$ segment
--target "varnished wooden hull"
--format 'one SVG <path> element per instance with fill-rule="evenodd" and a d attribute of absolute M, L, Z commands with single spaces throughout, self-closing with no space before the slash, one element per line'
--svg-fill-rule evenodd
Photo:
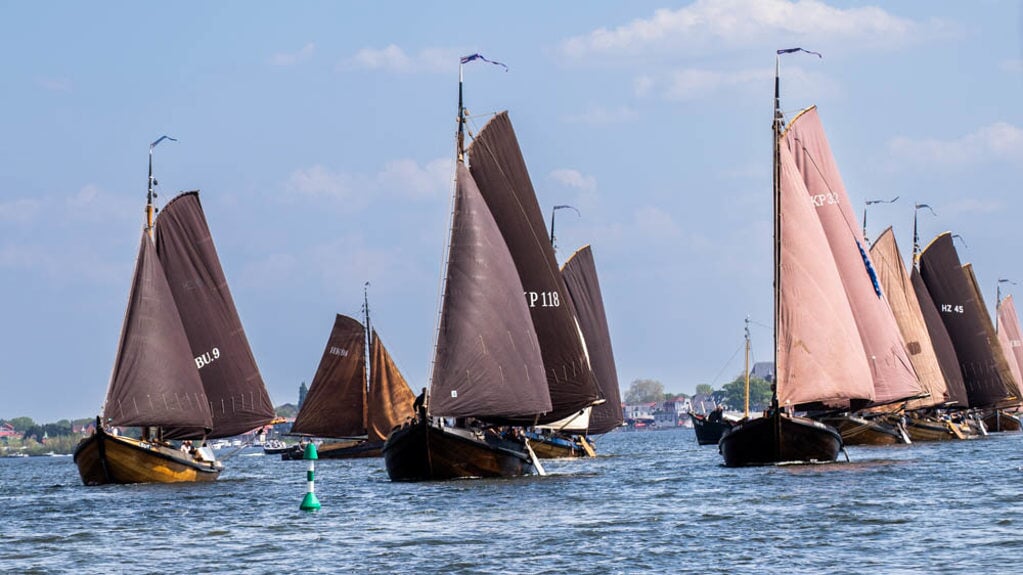
<path fill-rule="evenodd" d="M 779 463 L 810 463 L 835 461 L 843 444 L 840 434 L 835 429 L 810 419 L 775 413 L 770 416 L 739 423 L 725 432 L 719 443 L 719 450 L 723 457 L 725 465 L 730 467 L 774 464 Z"/>
<path fill-rule="evenodd" d="M 965 439 L 972 434 L 968 427 L 932 416 L 913 415 L 905 419 L 905 428 L 912 441 L 916 442 L 939 441 L 947 441 Z"/>
<path fill-rule="evenodd" d="M 526 475 L 535 472 L 530 457 L 521 443 L 495 438 L 481 439 L 464 430 L 434 427 L 427 421 L 416 420 L 392 431 L 382 449 L 388 474 L 392 481 L 425 481 L 475 477 L 494 478 Z"/>
<path fill-rule="evenodd" d="M 124 437 L 111 435 L 99 429 L 95 434 L 82 440 L 74 450 L 74 458 L 84 485 L 144 483 L 165 483 L 215 481 L 220 474 L 221 468 L 216 462 L 197 461 L 190 455 L 173 448 Z"/>
<path fill-rule="evenodd" d="M 527 437 L 529 443 L 537 457 L 546 459 L 584 457 L 591 457 L 596 455 L 593 445 L 585 436 L 567 435 L 558 434 L 551 436 L 529 433 Z"/>
<path fill-rule="evenodd" d="M 692 421 L 697 440 L 699 445 L 717 445 L 725 431 L 731 428 L 732 424 L 723 421 L 719 422 L 714 422 L 707 420 L 705 416 L 690 413 L 690 417 Z"/>
<path fill-rule="evenodd" d="M 903 444 L 907 442 L 897 424 L 879 419 L 868 419 L 853 415 L 838 415 L 821 418 L 820 422 L 839 430 L 844 445 L 884 445 Z"/>
<path fill-rule="evenodd" d="M 354 440 L 352 441 L 326 442 L 317 447 L 317 454 L 319 459 L 345 459 L 379 457 L 382 455 L 382 448 L 385 442 L 362 440 Z M 304 447 L 296 446 L 280 455 L 283 460 L 304 460 Z"/>
<path fill-rule="evenodd" d="M 986 413 L 983 419 L 988 432 L 1021 431 L 1021 423 L 1018 417 L 1004 410 L 994 410 L 990 413 Z"/>

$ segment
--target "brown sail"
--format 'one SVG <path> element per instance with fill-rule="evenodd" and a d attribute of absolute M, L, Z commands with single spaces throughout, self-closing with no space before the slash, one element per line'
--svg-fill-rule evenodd
<path fill-rule="evenodd" d="M 1011 376 L 1004 358 L 999 362 L 992 351 L 992 344 L 997 342 L 990 319 L 978 298 L 971 279 L 963 269 L 952 241 L 951 232 L 945 232 L 936 237 L 920 254 L 920 274 L 933 300 L 955 348 L 968 397 L 969 407 L 982 408 L 1008 405 L 1014 402 L 1010 394 Z"/>
<path fill-rule="evenodd" d="M 951 398 L 923 316 L 920 305 L 899 251 L 893 230 L 888 226 L 869 249 L 880 282 L 906 344 L 906 348 L 920 382 L 928 396 L 907 403 L 906 409 L 917 409 L 945 405 Z"/>
<path fill-rule="evenodd" d="M 601 290 L 591 247 L 587 245 L 575 252 L 562 266 L 562 272 L 576 312 L 584 339 L 589 360 L 604 402 L 593 407 L 589 420 L 588 432 L 598 434 L 608 432 L 621 426 L 624 421 L 617 373 Z"/>
<path fill-rule="evenodd" d="M 143 231 L 117 355 L 103 410 L 103 424 L 109 426 L 134 427 L 152 426 L 182 428 L 198 437 L 212 427 L 212 420 L 202 383 L 195 365 L 186 335 L 163 270 L 148 232 Z"/>
<path fill-rule="evenodd" d="M 887 301 L 873 280 L 871 266 L 862 235 L 816 109 L 810 108 L 795 117 L 788 126 L 783 136 L 783 145 L 789 149 L 804 181 L 808 196 L 820 220 L 845 289 L 845 296 L 851 307 L 873 379 L 876 403 L 882 404 L 920 396 L 923 392 L 908 355 L 897 324 Z"/>
<path fill-rule="evenodd" d="M 781 224 L 779 312 L 777 337 L 777 396 L 781 406 L 820 404 L 837 407 L 850 405 L 852 401 L 868 402 L 874 399 L 874 388 L 863 345 L 823 228 L 811 202 L 802 176 L 788 147 L 783 145 L 779 151 L 780 161 Z"/>
<path fill-rule="evenodd" d="M 962 266 L 965 275 L 973 292 L 974 297 L 983 313 L 983 323 L 985 331 L 985 337 L 990 343 L 990 350 L 1002 382 L 1006 399 L 1011 404 L 1018 404 L 1021 396 L 1018 380 L 1013 376 L 1009 363 L 1009 355 L 1003 350 L 993 324 L 987 313 L 987 307 L 971 264 L 967 263 Z"/>
<path fill-rule="evenodd" d="M 292 427 L 292 433 L 320 437 L 336 438 L 360 436 L 366 434 L 366 391 L 365 330 L 360 322 L 350 317 L 338 314 L 307 395 Z"/>
<path fill-rule="evenodd" d="M 209 438 L 227 437 L 240 434 L 265 424 L 274 417 L 274 411 L 253 356 L 238 315 L 198 198 L 198 191 L 183 193 L 167 204 L 156 221 L 156 247 L 185 330 L 212 411 L 213 427 Z"/>
<path fill-rule="evenodd" d="M 371 340 L 370 360 L 371 364 L 366 428 L 369 441 L 384 441 L 392 429 L 411 418 L 414 413 L 413 409 L 414 395 L 374 329 Z"/>
<path fill-rule="evenodd" d="M 551 402 L 539 346 L 530 313 L 523 296 L 523 287 L 507 245 L 472 176 L 462 163 L 458 163 L 456 175 L 456 195 L 449 250 L 444 297 L 431 385 L 430 410 L 432 415 L 448 417 L 474 417 L 495 421 L 532 422 L 537 415 L 551 411 Z"/>
<path fill-rule="evenodd" d="M 913 289 L 919 303 L 921 312 L 945 382 L 948 395 L 948 403 L 958 407 L 967 407 L 969 402 L 958 359 L 954 346 L 938 310 L 917 268 L 913 267 L 910 273 L 910 278 Z"/>
<path fill-rule="evenodd" d="M 997 331 L 1000 343 L 1016 382 L 1023 382 L 1023 338 L 1013 298 L 1010 294 L 997 303 L 998 326 Z"/>
<path fill-rule="evenodd" d="M 552 407 L 549 413 L 539 418 L 537 424 L 557 421 L 591 405 L 599 399 L 599 392 L 585 355 L 570 306 L 564 303 L 566 288 L 547 235 L 543 218 L 513 129 L 506 111 L 489 120 L 469 148 L 470 170 L 510 252 L 520 279 L 543 359 Z"/>

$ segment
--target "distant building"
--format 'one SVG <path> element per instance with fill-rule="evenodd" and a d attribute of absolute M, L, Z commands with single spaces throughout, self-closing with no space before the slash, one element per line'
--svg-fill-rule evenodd
<path fill-rule="evenodd" d="M 773 362 L 756 362 L 751 371 L 750 376 L 765 380 L 769 382 L 774 382 L 775 378 L 775 367 Z"/>
<path fill-rule="evenodd" d="M 648 427 L 654 423 L 655 419 L 654 414 L 658 405 L 656 401 L 647 403 L 635 404 L 627 404 L 623 405 L 623 414 L 627 427 L 635 429 Z"/>
<path fill-rule="evenodd" d="M 13 425 L 5 422 L 6 423 L 0 423 L 0 438 L 4 438 L 17 436 L 18 434 L 15 430 Z"/>

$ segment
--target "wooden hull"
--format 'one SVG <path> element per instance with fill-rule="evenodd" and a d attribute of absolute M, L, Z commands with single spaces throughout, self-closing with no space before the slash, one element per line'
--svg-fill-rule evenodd
<path fill-rule="evenodd" d="M 945 441 L 965 439 L 972 435 L 972 431 L 966 426 L 958 424 L 929 415 L 912 415 L 905 420 L 905 428 L 912 441 L 916 442 L 939 441 Z"/>
<path fill-rule="evenodd" d="M 521 476 L 533 473 L 534 469 L 531 458 L 522 443 L 493 437 L 480 437 L 468 430 L 435 427 L 425 420 L 416 420 L 391 432 L 383 448 L 383 454 L 388 475 L 392 481 L 424 481 L 476 477 L 488 478 Z"/>
<path fill-rule="evenodd" d="M 1021 426 L 1020 419 L 1016 416 L 1004 410 L 995 410 L 984 415 L 983 420 L 986 426 L 988 432 L 1021 431 Z"/>
<path fill-rule="evenodd" d="M 318 459 L 345 459 L 379 457 L 382 455 L 382 449 L 384 442 L 363 440 L 344 441 L 324 443 L 317 448 Z M 304 460 L 304 447 L 296 446 L 280 455 L 283 460 Z"/>
<path fill-rule="evenodd" d="M 697 440 L 699 445 L 717 445 L 725 431 L 731 428 L 732 424 L 723 421 L 719 422 L 714 422 L 707 420 L 706 416 L 689 413 L 692 421 Z"/>
<path fill-rule="evenodd" d="M 904 435 L 898 424 L 880 419 L 868 419 L 853 415 L 839 415 L 821 418 L 820 422 L 833 427 L 838 430 L 845 445 L 888 445 L 908 443 L 911 438 Z"/>
<path fill-rule="evenodd" d="M 546 435 L 535 433 L 527 433 L 526 436 L 534 452 L 538 458 L 550 459 L 559 458 L 590 457 L 596 456 L 593 444 L 584 436 L 578 435 L 566 435 L 562 434 Z"/>
<path fill-rule="evenodd" d="M 740 423 L 728 430 L 719 441 L 719 450 L 723 457 L 725 465 L 730 467 L 787 463 L 810 463 L 835 461 L 843 445 L 841 435 L 835 429 L 810 419 L 786 415 L 775 412 L 773 415 Z"/>
<path fill-rule="evenodd" d="M 82 440 L 74 450 L 74 458 L 84 485 L 93 485 L 143 483 L 167 483 L 213 481 L 217 479 L 222 468 L 217 462 L 198 461 L 190 455 L 170 447 L 114 435 L 98 430 L 95 434 Z"/>

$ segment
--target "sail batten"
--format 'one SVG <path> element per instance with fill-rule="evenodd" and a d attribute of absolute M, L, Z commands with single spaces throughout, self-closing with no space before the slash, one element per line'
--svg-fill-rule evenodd
<path fill-rule="evenodd" d="M 470 171 L 509 249 L 523 289 L 522 295 L 527 303 L 547 376 L 552 410 L 539 418 L 539 423 L 556 421 L 591 405 L 600 398 L 592 371 L 577 367 L 584 364 L 584 354 L 570 306 L 565 302 L 567 291 L 546 232 L 546 228 L 526 166 L 507 112 L 498 114 L 487 123 L 469 147 Z"/>
<path fill-rule="evenodd" d="M 185 192 L 169 202 L 160 213 L 155 224 L 156 251 L 162 265 L 190 345 L 195 366 L 199 371 L 208 402 L 220 408 L 213 411 L 213 428 L 207 437 L 214 438 L 238 435 L 265 424 L 274 417 L 274 411 L 246 337 L 217 254 L 198 196 L 198 192 Z M 179 431 L 171 431 L 170 436 L 181 436 Z"/>

